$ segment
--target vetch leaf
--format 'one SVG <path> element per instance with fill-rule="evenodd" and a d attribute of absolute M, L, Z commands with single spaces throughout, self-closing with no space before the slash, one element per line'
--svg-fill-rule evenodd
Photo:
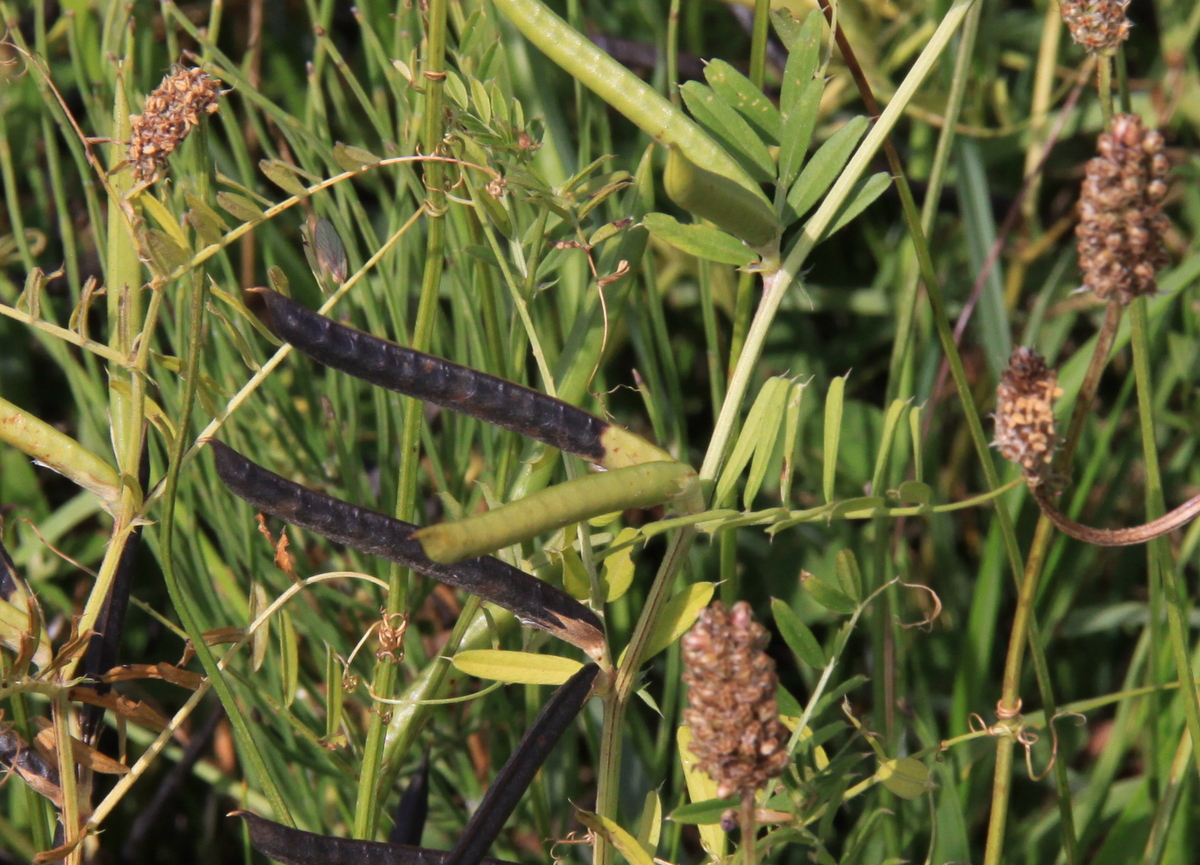
<path fill-rule="evenodd" d="M 365 149 L 339 142 L 333 148 L 333 158 L 344 171 L 357 171 L 380 162 L 381 158 Z"/>
<path fill-rule="evenodd" d="M 861 601 L 863 589 L 863 582 L 860 569 L 854 552 L 848 549 L 844 549 L 837 552 L 835 569 L 837 577 L 842 589 L 850 599 L 857 603 Z"/>
<path fill-rule="evenodd" d="M 848 375 L 832 379 L 826 398 L 824 421 L 823 486 L 824 497 L 827 502 L 833 502 L 838 452 L 840 442 L 845 386 Z"/>
<path fill-rule="evenodd" d="M 901 502 L 928 505 L 932 499 L 932 489 L 928 484 L 917 481 L 906 481 L 901 483 L 897 491 L 897 497 Z"/>
<path fill-rule="evenodd" d="M 717 783 L 698 766 L 698 759 L 689 748 L 694 738 L 691 729 L 685 724 L 677 729 L 677 745 L 682 764 L 689 797 L 693 803 L 706 803 L 717 798 Z M 720 814 L 717 814 L 718 825 L 700 825 L 699 830 L 702 845 L 709 856 L 718 861 L 724 857 L 726 850 L 726 834 L 719 825 Z"/>
<path fill-rule="evenodd" d="M 263 212 L 256 203 L 244 196 L 233 193 L 221 191 L 217 195 L 217 202 L 220 207 L 237 219 L 243 222 L 253 222 L 262 218 Z"/>
<path fill-rule="evenodd" d="M 857 604 L 848 596 L 824 582 L 811 573 L 804 571 L 801 575 L 801 585 L 812 597 L 819 604 L 832 612 L 844 615 L 849 615 L 857 610 Z"/>
<path fill-rule="evenodd" d="M 561 685 L 567 681 L 584 666 L 579 661 L 564 657 L 525 652 L 487 649 L 460 651 L 450 659 L 455 668 L 468 675 L 491 680 L 514 683 L 545 685 Z"/>
<path fill-rule="evenodd" d="M 251 638 L 251 649 L 252 671 L 257 673 L 261 668 L 266 656 L 269 646 L 270 618 L 267 618 L 255 631 Z M 255 621 L 260 613 L 271 603 L 264 587 L 259 583 L 255 582 L 252 587 L 250 595 L 250 605 L 248 618 L 250 622 Z"/>
<path fill-rule="evenodd" d="M 753 178 L 760 182 L 769 182 L 775 179 L 775 165 L 766 147 L 747 122 L 729 105 L 723 101 L 709 88 L 695 81 L 690 81 L 681 86 L 680 91 L 689 110 L 701 125 L 705 127 L 742 165 Z"/>
<path fill-rule="evenodd" d="M 262 159 L 259 163 L 260 170 L 274 183 L 290 195 L 299 197 L 303 197 L 309 194 L 307 187 L 296 175 L 292 167 L 281 161 L 273 159 Z"/>
<path fill-rule="evenodd" d="M 791 492 L 800 426 L 802 398 L 807 382 L 792 382 L 785 408 L 784 425 L 783 459 L 780 484 L 780 499 L 786 507 L 791 500 Z"/>
<path fill-rule="evenodd" d="M 636 839 L 610 818 L 580 809 L 576 809 L 576 817 L 593 832 L 607 839 L 622 855 L 630 865 L 654 865 L 652 857 Z"/>
<path fill-rule="evenodd" d="M 872 478 L 872 491 L 880 494 L 885 480 L 885 474 L 895 434 L 901 415 L 908 404 L 907 400 L 895 399 L 889 407 L 885 417 L 882 433 L 880 439 L 880 448 L 877 456 Z"/>
<path fill-rule="evenodd" d="M 789 224 L 805 214 L 826 193 L 850 158 L 855 148 L 870 125 L 867 117 L 857 116 L 847 122 L 830 137 L 813 155 L 789 191 L 787 199 L 787 208 L 783 217 L 785 224 Z"/>
<path fill-rule="evenodd" d="M 816 670 L 822 670 L 827 663 L 823 650 L 807 626 L 786 603 L 778 599 L 772 599 L 771 607 L 776 624 L 785 642 L 796 656 L 803 662 Z"/>
<path fill-rule="evenodd" d="M 668 600 L 649 640 L 642 661 L 647 661 L 679 639 L 695 622 L 701 609 L 707 606 L 714 593 L 715 585 L 709 582 L 699 582 L 691 585 Z"/>
<path fill-rule="evenodd" d="M 202 245 L 207 246 L 219 243 L 223 234 L 228 230 L 228 226 L 216 211 L 205 202 L 190 192 L 185 194 L 185 199 L 189 205 L 189 209 L 186 219 L 193 227 Z"/>
<path fill-rule="evenodd" d="M 735 797 L 724 799 L 710 799 L 686 804 L 674 809 L 669 816 L 670 821 L 682 824 L 705 826 L 719 825 L 723 815 L 728 809 L 738 807 L 740 801 Z"/>
<path fill-rule="evenodd" d="M 741 240 L 714 227 L 696 223 L 684 225 L 665 213 L 647 213 L 641 222 L 653 236 L 684 252 L 702 259 L 738 266 L 746 266 L 757 260 L 757 255 Z"/>
<path fill-rule="evenodd" d="M 771 377 L 764 383 L 748 414 L 720 477 L 713 498 L 714 503 L 724 503 L 729 501 L 729 494 L 733 491 L 742 472 L 757 448 L 763 447 L 768 438 L 773 449 L 790 383 L 782 377 Z M 751 497 L 748 490 L 747 497 L 747 508 Z"/>
<path fill-rule="evenodd" d="M 877 774 L 878 779 L 890 792 L 904 799 L 917 799 L 929 788 L 929 770 L 925 763 L 913 757 L 891 758 L 880 762 Z"/>
<path fill-rule="evenodd" d="M 656 790 L 649 790 L 646 795 L 639 823 L 637 842 L 653 858 L 657 848 L 661 834 L 662 820 L 662 806 L 660 798 Z"/>
<path fill-rule="evenodd" d="M 296 632 L 290 616 L 285 610 L 280 610 L 275 614 L 278 620 L 281 648 L 281 675 L 283 687 L 283 704 L 286 708 L 291 706 L 298 688 L 299 676 L 298 642 Z"/>
<path fill-rule="evenodd" d="M 812 10 L 791 43 L 781 89 L 780 108 L 782 120 L 780 139 L 779 168 L 779 185 L 789 188 L 803 164 L 817 118 L 820 100 L 824 90 L 824 81 L 815 77 L 820 50 L 823 21 L 820 12 Z"/>
<path fill-rule="evenodd" d="M 744 75 L 724 60 L 713 59 L 705 66 L 704 75 L 709 84 L 718 96 L 742 115 L 760 137 L 765 137 L 771 144 L 778 144 L 780 140 L 782 118 L 778 108 Z"/>
<path fill-rule="evenodd" d="M 190 246 L 183 230 L 171 212 L 152 194 L 144 193 L 138 197 L 138 203 L 142 205 L 144 209 L 167 234 L 176 245 L 182 248 L 186 249 Z"/>
<path fill-rule="evenodd" d="M 838 212 L 832 224 L 821 236 L 821 240 L 827 239 L 859 215 L 885 191 L 891 186 L 892 180 L 891 175 L 887 172 L 879 172 L 859 182 L 849 196 L 847 201 Z"/>
<path fill-rule="evenodd" d="M 635 564 L 632 557 L 636 545 L 631 544 L 604 559 L 601 584 L 605 591 L 605 599 L 607 603 L 612 603 L 625 595 L 632 583 L 635 570 Z M 626 544 L 638 535 L 638 530 L 628 527 L 622 529 L 613 542 L 614 547 Z"/>

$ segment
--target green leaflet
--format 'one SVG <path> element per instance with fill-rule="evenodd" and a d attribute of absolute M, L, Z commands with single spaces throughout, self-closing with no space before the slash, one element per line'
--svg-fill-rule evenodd
<path fill-rule="evenodd" d="M 828 191 L 847 163 L 869 126 L 868 118 L 857 116 L 848 121 L 829 138 L 812 156 L 788 193 L 786 209 L 783 216 L 784 224 L 790 224 L 803 215 Z"/>
<path fill-rule="evenodd" d="M 695 81 L 689 81 L 680 88 L 685 104 L 698 122 L 732 154 L 755 180 L 765 183 L 775 180 L 775 165 L 767 148 L 745 119 L 711 89 Z"/>
<path fill-rule="evenodd" d="M 801 661 L 816 670 L 822 670 L 827 662 L 824 652 L 809 628 L 786 603 L 778 599 L 772 599 L 771 607 L 775 622 L 785 643 Z"/>
<path fill-rule="evenodd" d="M 779 163 L 779 184 L 784 188 L 790 187 L 804 161 L 815 124 L 820 100 L 824 90 L 824 80 L 814 77 L 817 71 L 823 22 L 821 14 L 813 9 L 789 47 L 789 56 L 785 69 L 780 98 L 781 124 Z"/>
<path fill-rule="evenodd" d="M 844 403 L 844 390 L 847 376 L 834 378 L 829 388 L 826 399 L 824 423 L 824 444 L 823 489 L 826 502 L 834 502 L 834 488 Z"/>
<path fill-rule="evenodd" d="M 769 457 L 777 438 L 784 409 L 790 388 L 790 381 L 780 377 L 772 377 L 765 382 L 747 416 L 737 440 L 718 481 L 713 501 L 719 503 L 727 502 L 729 494 L 734 490 L 738 480 L 750 459 L 764 449 Z M 746 493 L 746 505 L 748 509 L 765 472 L 765 464 L 754 488 L 748 482 Z"/>
<path fill-rule="evenodd" d="M 654 865 L 652 855 L 629 833 L 610 818 L 592 812 L 576 809 L 576 818 L 595 833 L 608 839 L 630 865 Z"/>
<path fill-rule="evenodd" d="M 462 651 L 450 658 L 455 668 L 468 675 L 491 680 L 513 683 L 545 685 L 561 685 L 582 668 L 583 664 L 570 658 L 526 652 L 485 649 Z"/>
<path fill-rule="evenodd" d="M 653 236 L 684 252 L 702 259 L 738 266 L 746 266 L 757 260 L 755 252 L 735 237 L 711 226 L 700 224 L 680 224 L 674 217 L 660 213 L 648 213 L 641 222 Z"/>
<path fill-rule="evenodd" d="M 908 404 L 907 400 L 895 399 L 889 407 L 885 417 L 880 443 L 872 478 L 872 491 L 876 493 L 882 492 L 886 479 L 885 475 L 895 434 L 903 411 Z"/>
<path fill-rule="evenodd" d="M 517 501 L 463 520 L 428 527 L 413 533 L 429 558 L 436 562 L 448 564 L 481 555 L 591 517 L 636 507 L 645 507 L 673 500 L 691 493 L 695 484 L 695 472 L 688 465 L 673 461 L 647 463 L 584 476 L 540 491 Z"/>
<path fill-rule="evenodd" d="M 777 144 L 781 141 L 782 116 L 779 110 L 748 78 L 724 60 L 713 59 L 705 66 L 704 75 L 709 85 L 720 98 L 739 112 L 761 138 L 765 138 L 770 143 Z"/>
<path fill-rule="evenodd" d="M 642 659 L 644 663 L 679 639 L 695 622 L 701 609 L 708 605 L 714 593 L 715 584 L 707 582 L 699 582 L 691 585 L 671 598 L 664 606 L 663 611 L 648 642 Z M 620 666 L 624 659 L 624 651 L 617 665 Z"/>
<path fill-rule="evenodd" d="M 685 724 L 680 726 L 677 731 L 677 745 L 683 769 L 689 797 L 693 803 L 706 803 L 717 798 L 717 782 L 697 766 L 697 757 L 691 752 L 690 747 L 693 737 L 691 729 Z M 700 825 L 699 830 L 702 845 L 707 853 L 715 860 L 720 860 L 725 856 L 727 839 L 726 834 L 719 825 Z"/>
<path fill-rule="evenodd" d="M 831 226 L 821 235 L 819 240 L 827 239 L 859 215 L 892 184 L 891 175 L 887 172 L 879 172 L 860 181 L 850 195 L 847 201 L 838 212 Z"/>

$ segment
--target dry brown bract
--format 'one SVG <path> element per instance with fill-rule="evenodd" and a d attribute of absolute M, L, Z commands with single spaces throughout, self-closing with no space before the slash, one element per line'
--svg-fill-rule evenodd
<path fill-rule="evenodd" d="M 1156 130 L 1144 131 L 1140 117 L 1121 113 L 1114 118 L 1111 130 L 1098 138 L 1099 155 L 1088 162 L 1079 204 L 1080 221 L 1076 228 L 1080 266 L 1083 271 L 1085 285 L 1100 298 L 1127 304 L 1139 296 L 1153 294 L 1156 290 L 1155 272 L 1170 261 L 1161 239 L 1170 224 L 1159 208 L 1167 190 L 1165 176 L 1169 169 L 1169 161 L 1163 152 L 1163 136 Z"/>
<path fill-rule="evenodd" d="M 682 640 L 684 679 L 689 687 L 689 706 L 683 715 L 694 736 L 690 747 L 703 770 L 718 783 L 718 797 L 751 793 L 782 773 L 788 761 L 788 730 L 779 720 L 776 700 L 777 682 L 774 661 L 763 652 L 768 638 L 766 630 L 754 620 L 749 604 L 739 601 L 730 612 L 719 601 L 702 611 L 697 622 Z"/>
<path fill-rule="evenodd" d="M 202 114 L 211 114 L 218 110 L 218 98 L 221 94 L 220 83 L 199 68 L 187 69 L 177 65 L 172 71 L 147 98 L 141 115 L 131 115 L 131 134 L 128 152 L 128 160 L 138 181 L 148 181 L 160 170 L 165 167 L 168 157 L 198 123 Z"/>
<path fill-rule="evenodd" d="M 1126 16 L 1126 10 L 1130 0 L 1061 0 L 1062 16 L 1070 31 L 1073 41 L 1085 47 L 1089 52 L 1108 54 L 1114 53 L 1119 44 L 1128 38 L 1131 25 Z"/>
<path fill-rule="evenodd" d="M 1045 477 L 1060 439 L 1055 431 L 1054 400 L 1063 394 L 1058 386 L 1056 374 L 1036 351 L 1026 347 L 1018 347 L 1014 352 L 997 388 L 997 408 L 995 414 L 995 445 L 1005 458 L 1021 466 L 1029 485 L 1038 485 Z"/>

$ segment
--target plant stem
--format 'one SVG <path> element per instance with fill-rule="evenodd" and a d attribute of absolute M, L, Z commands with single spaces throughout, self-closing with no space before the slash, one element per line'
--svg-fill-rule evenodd
<path fill-rule="evenodd" d="M 1200 742 L 1200 704 L 1197 700 L 1196 684 L 1191 674 L 1191 662 L 1188 649 L 1188 611 L 1187 596 L 1179 583 L 1178 574 L 1169 547 L 1163 539 L 1157 539 L 1148 545 L 1148 561 L 1151 572 L 1157 569 L 1165 594 L 1169 641 L 1182 691 L 1188 733 L 1193 743 Z M 1138 297 L 1131 306 L 1131 338 L 1138 395 L 1138 405 L 1145 463 L 1147 516 L 1154 519 L 1165 510 L 1156 446 L 1152 384 L 1150 379 L 1148 330 L 1145 297 Z M 1200 750 L 1193 748 L 1193 757 L 1200 772 Z"/>
<path fill-rule="evenodd" d="M 1104 129 L 1111 129 L 1113 116 L 1112 81 L 1112 61 L 1109 57 L 1101 55 L 1097 57 L 1097 86 L 1103 121 Z"/>
<path fill-rule="evenodd" d="M 753 24 L 749 77 L 753 84 L 761 90 L 763 86 L 765 75 L 766 49 L 769 25 L 770 0 L 756 0 Z"/>
<path fill-rule="evenodd" d="M 424 271 L 417 315 L 410 342 L 414 350 L 425 351 L 431 343 L 443 268 L 445 232 L 444 164 L 434 161 L 425 164 L 425 182 L 428 193 L 428 230 Z M 444 123 L 442 107 L 447 23 L 447 0 L 429 0 L 425 35 L 423 127 L 423 148 L 428 155 L 436 155 L 441 145 Z M 358 786 L 352 833 L 354 838 L 369 839 L 375 834 L 379 813 L 380 775 L 382 768 L 387 728 L 386 712 L 373 711 L 369 721 Z M 421 426 L 424 421 L 423 402 L 403 397 L 404 419 L 399 450 L 400 467 L 396 509 L 397 519 L 410 520 L 415 508 L 420 451 Z M 386 615 L 407 615 L 409 570 L 394 565 L 390 570 Z M 391 658 L 377 661 L 373 678 L 373 692 L 386 699 L 394 698 L 398 682 L 398 667 Z"/>

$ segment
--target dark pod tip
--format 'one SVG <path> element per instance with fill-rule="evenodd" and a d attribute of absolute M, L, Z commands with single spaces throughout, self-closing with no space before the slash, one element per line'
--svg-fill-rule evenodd
<path fill-rule="evenodd" d="M 575 719 L 591 694 L 600 668 L 595 664 L 587 664 L 557 689 L 544 706 L 496 777 L 443 865 L 479 865 L 533 779 L 561 737 Z"/>
<path fill-rule="evenodd" d="M 272 325 L 268 300 L 269 295 L 274 293 L 271 289 L 259 287 L 243 290 L 243 301 L 246 306 L 262 323 L 270 332 L 275 333 L 275 329 Z"/>

